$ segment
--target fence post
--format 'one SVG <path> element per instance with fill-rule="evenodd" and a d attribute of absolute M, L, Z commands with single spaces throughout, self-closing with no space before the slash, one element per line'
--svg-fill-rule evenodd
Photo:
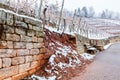
<path fill-rule="evenodd" d="M 62 4 L 62 8 L 61 9 L 59 21 L 57 30 L 59 30 L 60 25 L 61 21 L 62 14 L 64 5 L 64 0 L 63 0 Z"/>
<path fill-rule="evenodd" d="M 38 10 L 38 17 L 37 18 L 39 19 L 41 15 L 41 11 L 43 2 L 43 0 L 40 1 L 40 6 Z"/>

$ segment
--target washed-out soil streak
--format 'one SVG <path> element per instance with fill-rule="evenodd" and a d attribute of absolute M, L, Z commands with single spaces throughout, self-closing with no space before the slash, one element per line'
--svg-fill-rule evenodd
<path fill-rule="evenodd" d="M 96 57 L 95 58 L 94 62 L 87 66 L 87 67 L 83 73 L 81 73 L 77 76 L 71 79 L 72 80 L 120 80 L 120 43 L 116 43 L 113 45 L 108 49 L 102 52 L 98 53 Z"/>

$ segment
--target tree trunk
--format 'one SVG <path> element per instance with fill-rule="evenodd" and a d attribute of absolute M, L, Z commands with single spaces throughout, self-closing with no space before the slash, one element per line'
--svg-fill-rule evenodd
<path fill-rule="evenodd" d="M 78 27 L 77 32 L 79 33 L 81 25 L 82 16 L 81 18 L 80 16 Z"/>
<path fill-rule="evenodd" d="M 42 6 L 43 2 L 43 0 L 40 1 L 40 6 L 38 12 L 38 17 L 36 18 L 40 19 Z"/>
<path fill-rule="evenodd" d="M 62 8 L 61 9 L 59 21 L 57 30 L 59 30 L 61 21 L 62 15 L 64 4 L 64 0 L 63 0 L 62 4 Z"/>
<path fill-rule="evenodd" d="M 74 21 L 76 13 L 76 9 L 73 16 L 72 24 L 71 29 L 72 27 L 72 31 L 74 31 Z"/>

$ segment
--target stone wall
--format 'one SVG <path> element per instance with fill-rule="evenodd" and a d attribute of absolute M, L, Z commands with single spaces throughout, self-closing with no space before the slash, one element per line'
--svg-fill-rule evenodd
<path fill-rule="evenodd" d="M 77 50 L 79 54 L 84 53 L 84 45 L 83 47 L 84 43 L 83 40 L 86 41 L 84 40 L 86 39 L 81 36 L 76 34 L 76 42 Z"/>
<path fill-rule="evenodd" d="M 110 42 L 109 39 L 99 39 L 101 40 L 93 39 L 89 39 L 85 37 L 81 36 L 77 34 L 76 35 L 76 42 L 78 53 L 80 53 L 80 54 L 85 52 L 84 47 L 84 45 L 88 45 L 96 47 L 94 46 L 103 46 L 109 43 Z M 111 39 L 111 41 L 117 40 L 115 39 Z M 117 39 L 118 41 L 118 38 Z M 120 39 L 120 38 L 119 37 L 119 39 Z"/>
<path fill-rule="evenodd" d="M 116 36 L 114 37 L 110 37 L 109 39 L 110 43 L 120 42 L 120 36 Z"/>
<path fill-rule="evenodd" d="M 90 41 L 90 45 L 93 46 L 103 46 L 109 43 L 109 40 L 108 39 L 104 39 L 96 40 L 98 39 L 94 40 L 96 39 L 91 39 Z"/>
<path fill-rule="evenodd" d="M 27 76 L 28 75 L 32 74 L 38 70 L 45 62 L 45 61 L 43 58 L 43 56 L 45 52 L 43 41 L 44 35 L 42 24 L 39 20 L 37 20 L 24 16 L 20 16 L 11 12 L 3 10 L 0 10 L 0 80 L 18 80 L 22 78 Z"/>

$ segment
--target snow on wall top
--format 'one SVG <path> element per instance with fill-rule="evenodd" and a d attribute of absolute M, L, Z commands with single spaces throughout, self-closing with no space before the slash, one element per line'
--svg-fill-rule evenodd
<path fill-rule="evenodd" d="M 4 11 L 4 12 L 12 14 L 17 16 L 20 17 L 26 18 L 32 20 L 39 22 L 43 22 L 41 20 L 31 17 L 25 15 L 21 15 L 16 13 L 12 11 L 1 8 L 0 7 L 0 11 Z"/>
<path fill-rule="evenodd" d="M 94 19 L 90 20 L 88 19 L 84 19 L 86 20 L 88 25 L 87 26 L 87 27 L 82 26 L 85 24 L 81 24 L 79 29 L 78 26 L 73 26 L 76 27 L 72 30 L 70 30 L 70 26 L 66 26 L 65 30 L 64 28 L 61 27 L 61 30 L 58 31 L 57 28 L 49 28 L 48 26 L 44 27 L 52 31 L 59 33 L 64 33 L 72 35 L 78 34 L 88 38 L 91 39 L 104 39 L 108 38 L 112 35 L 113 37 L 113 34 L 109 34 L 111 32 L 113 32 L 113 29 L 108 31 L 108 29 L 106 31 L 104 30 L 104 31 L 99 28 L 100 29 L 93 27 L 97 25 L 97 27 L 105 26 L 101 29 L 105 29 L 104 28 L 104 27 L 109 26 L 112 24 L 119 25 L 120 21 L 109 20 L 99 19 L 101 20 L 97 19 L 96 22 Z M 23 15 L 18 14 L 12 11 L 3 9 L 4 8 L 0 8 L 0 10 L 5 12 L 8 13 L 21 17 L 25 18 L 39 22 L 43 22 L 41 20 L 31 17 Z M 83 31 L 80 30 L 81 28 L 82 30 Z M 64 31 L 62 30 L 64 29 Z M 110 32 L 108 33 L 106 32 Z"/>

